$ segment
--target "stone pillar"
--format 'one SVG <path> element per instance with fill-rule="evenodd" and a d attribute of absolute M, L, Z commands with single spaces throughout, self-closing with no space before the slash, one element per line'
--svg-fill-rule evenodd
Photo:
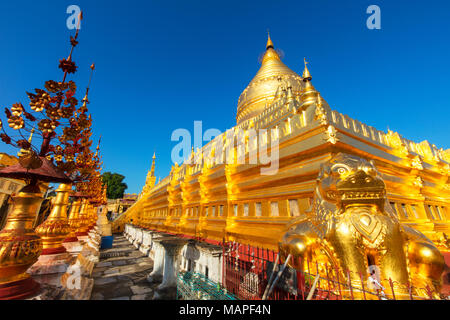
<path fill-rule="evenodd" d="M 155 260 L 156 251 L 157 245 L 155 245 L 155 241 L 159 240 L 157 239 L 168 238 L 173 238 L 173 236 L 171 235 L 155 231 L 150 231 L 151 233 L 151 239 L 150 250 L 148 256 L 149 257 L 153 260 Z"/>
<path fill-rule="evenodd" d="M 89 249 L 91 251 L 91 255 L 96 257 L 95 262 L 98 262 L 100 257 L 100 253 L 101 239 L 100 229 L 96 226 L 94 226 L 88 233 L 88 238 L 85 244 Z"/>
<path fill-rule="evenodd" d="M 177 279 L 178 265 L 181 249 L 189 242 L 185 239 L 173 239 L 163 240 L 159 243 L 164 247 L 164 266 L 163 279 L 162 283 L 158 286 L 156 291 L 154 295 L 154 300 L 169 299 L 176 299 L 177 285 Z"/>
<path fill-rule="evenodd" d="M 134 225 L 130 225 L 130 230 L 129 235 L 130 235 L 128 239 L 130 243 L 133 243 L 134 239 L 135 241 L 136 233 L 136 227 Z"/>
<path fill-rule="evenodd" d="M 129 225 L 127 224 L 126 223 L 124 229 L 124 233 L 123 233 L 125 238 L 128 240 L 129 236 Z"/>
<path fill-rule="evenodd" d="M 136 228 L 136 234 L 134 242 L 133 240 L 133 244 L 138 250 L 142 243 L 143 233 L 143 229 L 139 227 Z"/>
<path fill-rule="evenodd" d="M 154 237 L 153 241 L 152 246 L 152 251 L 154 252 L 153 265 L 153 269 L 151 273 L 147 276 L 147 281 L 150 283 L 159 283 L 161 282 L 163 277 L 164 263 L 164 250 L 160 242 L 164 239 L 164 237 L 160 237 L 156 239 Z"/>
<path fill-rule="evenodd" d="M 144 229 L 142 239 L 142 243 L 139 249 L 144 255 L 148 256 L 150 252 L 151 248 L 152 240 L 152 232 Z"/>

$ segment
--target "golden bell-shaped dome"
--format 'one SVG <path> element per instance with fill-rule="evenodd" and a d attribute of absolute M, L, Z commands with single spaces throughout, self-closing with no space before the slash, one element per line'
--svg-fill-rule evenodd
<path fill-rule="evenodd" d="M 303 75 L 304 89 L 300 98 L 301 106 L 303 108 L 305 108 L 314 103 L 316 103 L 318 93 L 314 87 L 311 82 L 312 78 L 311 73 L 307 67 L 307 63 L 305 59 L 305 65 Z"/>
<path fill-rule="evenodd" d="M 237 117 L 237 125 L 260 114 L 273 100 L 280 85 L 287 87 L 291 87 L 293 96 L 300 96 L 302 89 L 302 78 L 296 73 L 287 67 L 281 60 L 278 54 L 274 49 L 273 43 L 269 35 L 266 47 L 266 51 L 262 59 L 262 65 L 254 78 L 240 96 L 238 102 Z"/>

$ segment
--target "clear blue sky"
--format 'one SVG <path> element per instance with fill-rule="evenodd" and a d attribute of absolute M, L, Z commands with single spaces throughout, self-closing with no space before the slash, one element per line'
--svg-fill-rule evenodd
<path fill-rule="evenodd" d="M 283 1 L 98 1 L 18 1 L 0 2 L 0 107 L 8 106 L 17 101 L 28 103 L 25 91 L 42 86 L 46 79 L 59 79 L 58 60 L 68 55 L 68 37 L 74 33 L 66 28 L 66 6 L 77 3 L 85 14 L 74 58 L 80 70 L 75 78 L 80 88 L 84 88 L 88 80 L 89 65 L 95 61 L 97 69 L 92 83 L 90 111 L 93 115 L 94 139 L 102 135 L 102 151 L 105 171 L 117 172 L 126 176 L 127 192 L 141 192 L 154 150 L 157 154 L 156 174 L 162 178 L 171 171 L 170 153 L 175 143 L 170 141 L 172 131 L 178 128 L 193 130 L 193 120 L 202 120 L 204 130 L 210 128 L 227 129 L 235 124 L 237 99 L 259 68 L 258 57 L 265 50 L 267 28 L 276 46 L 285 52 L 284 62 L 298 73 L 302 72 L 303 57 L 307 57 L 315 86 L 333 108 L 381 130 L 392 129 L 409 139 L 419 142 L 426 139 L 439 147 L 449 148 L 450 88 L 450 3 L 446 1 L 361 1 L 357 0 Z M 366 9 L 371 3 L 381 7 L 381 30 L 367 30 L 366 25 Z M 11 152 L 4 144 L 0 144 L 0 151 Z"/>

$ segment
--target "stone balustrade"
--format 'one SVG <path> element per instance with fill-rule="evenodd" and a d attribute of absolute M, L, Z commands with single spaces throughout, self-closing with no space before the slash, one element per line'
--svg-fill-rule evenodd
<path fill-rule="evenodd" d="M 152 231 L 146 230 L 142 231 L 143 235 L 142 236 L 142 242 L 138 250 L 147 256 L 148 256 L 152 247 Z"/>
<path fill-rule="evenodd" d="M 140 228 L 136 228 L 134 242 L 133 240 L 133 244 L 138 250 L 143 241 L 143 230 Z"/>
<path fill-rule="evenodd" d="M 143 253 L 153 260 L 153 270 L 147 277 L 148 282 L 154 284 L 160 283 L 155 292 L 154 299 L 175 299 L 176 289 L 176 280 L 178 271 L 191 271 L 201 273 L 214 282 L 220 282 L 222 277 L 222 247 L 219 246 L 178 237 L 160 232 L 146 230 L 128 223 L 124 228 L 124 236 Z"/>

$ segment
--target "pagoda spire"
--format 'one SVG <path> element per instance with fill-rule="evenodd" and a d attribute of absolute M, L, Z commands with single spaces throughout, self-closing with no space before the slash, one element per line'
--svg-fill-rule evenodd
<path fill-rule="evenodd" d="M 304 69 L 302 77 L 303 77 L 303 81 L 311 81 L 312 79 L 312 77 L 307 67 L 307 64 L 310 63 L 306 61 L 306 58 L 304 58 Z"/>
<path fill-rule="evenodd" d="M 154 154 L 152 158 L 152 162 L 150 174 L 152 178 L 153 177 L 156 175 L 154 175 L 155 171 L 155 163 L 156 155 L 154 151 Z"/>
<path fill-rule="evenodd" d="M 146 179 L 145 185 L 142 190 L 141 194 L 144 194 L 150 191 L 155 185 L 156 180 L 155 173 L 155 163 L 156 155 L 155 152 L 152 158 L 152 163 L 151 168 L 148 172 Z"/>
<path fill-rule="evenodd" d="M 270 34 L 268 29 L 267 34 L 268 32 L 268 38 L 266 46 L 266 50 L 268 50 L 270 48 L 274 49 L 274 45 L 270 37 Z"/>
<path fill-rule="evenodd" d="M 274 99 L 280 86 L 281 81 L 286 85 L 291 84 L 294 96 L 299 96 L 303 87 L 301 82 L 302 78 L 296 73 L 286 66 L 281 60 L 280 55 L 275 48 L 269 32 L 267 36 L 266 49 L 260 59 L 261 66 L 257 73 L 239 97 L 236 120 L 238 124 L 250 119 L 262 113 L 266 108 Z"/>

